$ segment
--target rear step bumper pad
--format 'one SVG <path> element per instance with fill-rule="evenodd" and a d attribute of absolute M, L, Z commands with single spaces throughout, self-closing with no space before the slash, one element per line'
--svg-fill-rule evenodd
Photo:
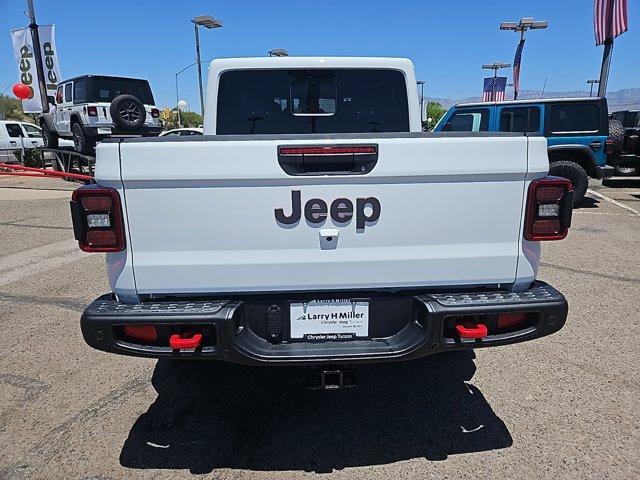
<path fill-rule="evenodd" d="M 568 308 L 567 301 L 561 293 L 546 283 L 536 281 L 528 291 L 514 293 L 503 290 L 487 291 L 444 291 L 407 294 L 407 298 L 412 298 L 411 314 L 403 327 L 392 336 L 372 339 L 313 343 L 284 341 L 273 343 L 255 333 L 249 328 L 242 300 L 155 301 L 132 305 L 118 303 L 111 294 L 99 297 L 86 308 L 81 318 L 81 329 L 87 344 L 96 349 L 120 354 L 156 358 L 190 358 L 215 359 L 250 365 L 307 365 L 311 364 L 380 362 L 413 359 L 448 350 L 489 347 L 527 341 L 554 333 L 562 328 L 566 320 Z M 176 332 L 183 328 L 202 332 L 205 340 L 197 348 L 180 350 L 171 348 L 168 343 L 139 341 L 121 336 L 122 326 L 152 324 L 160 331 Z M 469 320 L 488 325 L 488 334 L 482 338 L 460 338 L 456 333 L 456 322 Z M 526 313 L 528 321 L 513 328 L 500 329 L 497 318 L 502 313 Z M 359 297 L 374 297 L 376 293 L 358 292 Z M 287 294 L 282 294 L 278 297 L 284 301 Z M 314 298 L 314 292 L 309 292 L 309 298 Z"/>

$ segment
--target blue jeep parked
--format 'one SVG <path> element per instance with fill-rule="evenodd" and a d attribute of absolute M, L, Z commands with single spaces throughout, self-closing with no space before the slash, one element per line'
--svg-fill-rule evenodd
<path fill-rule="evenodd" d="M 549 174 L 566 178 L 572 182 L 574 187 L 574 203 L 580 202 L 587 190 L 589 177 L 598 179 L 607 178 L 613 174 L 614 167 L 607 165 L 607 152 L 612 146 L 612 142 L 609 138 L 609 122 L 606 98 L 565 98 L 563 99 L 546 99 L 509 101 L 490 103 L 471 103 L 454 105 L 442 118 L 433 131 L 482 131 L 525 132 L 544 135 L 548 140 Z"/>

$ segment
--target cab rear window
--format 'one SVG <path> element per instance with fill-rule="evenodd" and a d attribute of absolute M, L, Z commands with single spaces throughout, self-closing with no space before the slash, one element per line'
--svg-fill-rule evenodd
<path fill-rule="evenodd" d="M 219 83 L 217 109 L 217 135 L 242 134 L 293 134 L 318 133 L 409 132 L 408 98 L 404 76 L 400 71 L 376 69 L 325 69 L 295 70 L 276 69 L 272 70 L 236 70 L 222 73 Z"/>

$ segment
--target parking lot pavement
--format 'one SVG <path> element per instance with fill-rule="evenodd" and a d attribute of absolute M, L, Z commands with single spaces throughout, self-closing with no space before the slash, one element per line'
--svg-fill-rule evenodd
<path fill-rule="evenodd" d="M 215 363 L 179 364 L 115 356 L 92 350 L 83 343 L 78 323 L 84 305 L 108 289 L 102 256 L 83 254 L 74 249 L 66 196 L 72 185 L 58 180 L 0 179 L 0 349 L 0 479 L 50 479 L 193 478 L 296 478 L 320 473 L 327 478 L 640 478 L 640 417 L 637 406 L 640 389 L 637 339 L 640 334 L 640 214 L 640 180 L 609 180 L 604 186 L 593 183 L 582 207 L 576 210 L 568 240 L 545 244 L 540 277 L 558 287 L 569 298 L 570 316 L 564 329 L 551 337 L 513 346 L 437 356 L 413 362 L 361 367 L 357 389 L 335 392 L 312 392 L 305 390 L 297 369 L 249 368 Z"/>

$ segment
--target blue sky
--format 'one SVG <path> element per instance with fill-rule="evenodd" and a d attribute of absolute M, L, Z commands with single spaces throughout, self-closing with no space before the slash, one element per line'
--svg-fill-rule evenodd
<path fill-rule="evenodd" d="M 529 16 L 550 21 L 549 30 L 529 32 L 523 59 L 521 89 L 540 89 L 548 76 L 547 90 L 586 90 L 586 79 L 598 77 L 602 47 L 595 48 L 592 21 L 593 0 L 502 0 L 412 1 L 350 0 L 313 2 L 281 0 L 260 1 L 118 0 L 101 1 L 59 0 L 35 0 L 38 23 L 55 23 L 62 76 L 67 77 L 88 73 L 132 76 L 149 78 L 158 106 L 175 105 L 175 73 L 194 61 L 193 25 L 188 20 L 198 14 L 211 14 L 223 21 L 223 29 L 201 31 L 202 57 L 263 56 L 271 48 L 284 48 L 294 55 L 334 55 L 401 56 L 411 58 L 416 66 L 418 77 L 427 80 L 425 96 L 459 98 L 480 94 L 484 72 L 479 67 L 494 60 L 512 62 L 517 39 L 516 33 L 498 31 L 499 22 Z M 616 40 L 609 90 L 640 87 L 640 4 L 633 0 L 629 3 L 630 31 Z M 0 59 L 0 91 L 18 78 L 9 35 L 9 29 L 27 25 L 25 0 L 0 0 Z M 186 99 L 191 109 L 198 110 L 196 68 L 191 68 L 180 76 L 180 97 Z"/>

